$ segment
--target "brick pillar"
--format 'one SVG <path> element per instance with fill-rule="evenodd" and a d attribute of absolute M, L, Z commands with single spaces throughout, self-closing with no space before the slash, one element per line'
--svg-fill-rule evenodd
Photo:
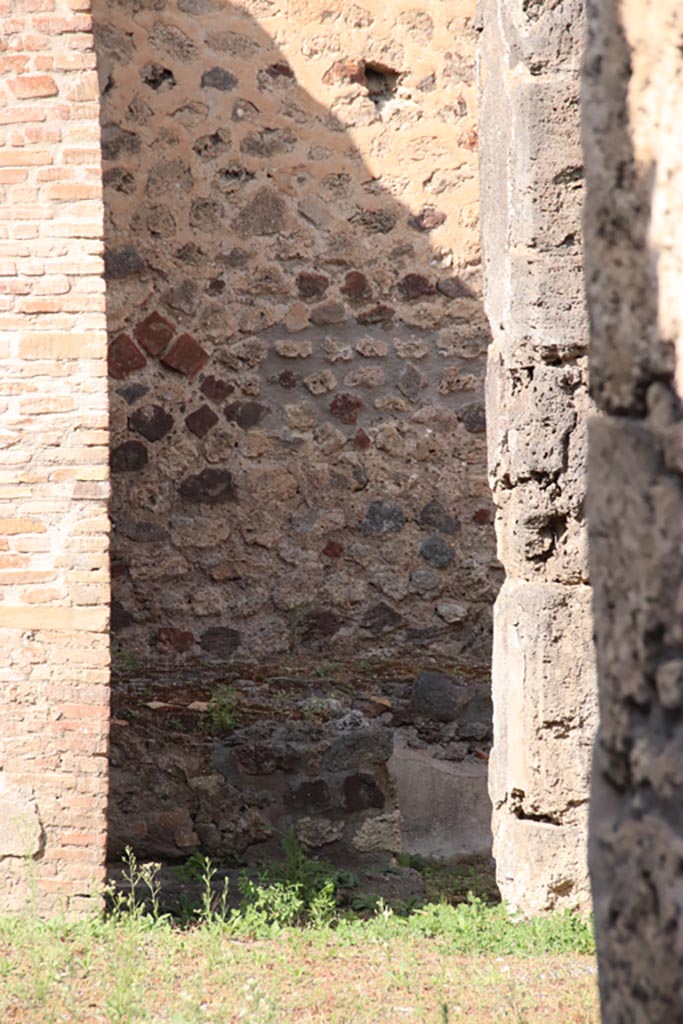
<path fill-rule="evenodd" d="M 480 165 L 486 308 L 493 335 L 487 374 L 487 413 L 490 479 L 497 508 L 498 555 L 508 575 L 495 607 L 493 675 L 494 741 L 489 786 L 494 808 L 493 825 L 498 881 L 504 898 L 527 913 L 588 903 L 588 885 L 585 848 L 590 754 L 596 723 L 594 665 L 584 517 L 586 426 L 590 405 L 586 384 L 588 331 L 583 294 L 581 220 L 583 181 L 579 125 L 579 73 L 584 29 L 582 0 L 523 4 L 518 0 L 480 0 Z"/>
<path fill-rule="evenodd" d="M 3 912 L 34 904 L 41 914 L 61 906 L 73 912 L 85 907 L 103 880 L 107 771 L 108 681 L 108 425 L 103 267 L 103 213 L 100 162 L 97 77 L 88 0 L 0 0 L 3 40 L 0 58 L 0 618 L 0 895 Z"/>
<path fill-rule="evenodd" d="M 601 722 L 593 770 L 590 855 L 603 1013 L 605 1024 L 672 1024 L 683 1019 L 683 731 L 683 427 L 681 353 L 683 322 L 683 15 L 679 0 L 602 0 L 588 5 L 589 38 L 585 65 L 582 113 L 587 182 L 585 222 L 587 290 L 591 317 L 591 389 L 602 414 L 590 424 L 589 519 Z"/>

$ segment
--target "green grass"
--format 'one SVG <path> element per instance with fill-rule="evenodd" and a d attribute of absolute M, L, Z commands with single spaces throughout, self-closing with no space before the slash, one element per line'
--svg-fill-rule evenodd
<path fill-rule="evenodd" d="M 503 905 L 490 905 L 474 894 L 458 905 L 441 902 L 399 913 L 384 905 L 363 919 L 337 902 L 338 874 L 322 861 L 306 857 L 291 834 L 283 840 L 284 862 L 241 875 L 239 908 L 228 909 L 226 888 L 217 896 L 211 884 L 216 871 L 209 859 L 196 855 L 179 871 L 202 886 L 203 896 L 182 926 L 159 911 L 157 865 L 139 864 L 129 850 L 127 861 L 128 892 L 110 893 L 108 914 L 73 923 L 61 918 L 44 922 L 31 915 L 0 919 L 0 1020 L 5 1024 L 286 1024 L 393 1024 L 404 1019 L 432 1024 L 459 1021 L 475 1024 L 510 1021 L 520 1024 L 599 1024 L 591 922 L 568 912 L 525 921 L 512 919 Z"/>
<path fill-rule="evenodd" d="M 524 923 L 508 921 L 503 910 L 474 903 L 456 908 L 428 906 L 402 919 L 383 909 L 369 921 L 337 921 L 294 927 L 270 919 L 256 903 L 249 914 L 224 921 L 215 916 L 188 929 L 175 928 L 169 920 L 130 914 L 80 922 L 0 919 L 0 1018 L 4 1024 L 287 1024 L 391 1024 L 405 1019 L 433 1024 L 460 1021 L 470 1024 L 511 1021 L 521 1024 L 595 1024 L 599 1021 L 593 962 L 582 954 L 591 947 L 589 928 L 568 916 Z"/>

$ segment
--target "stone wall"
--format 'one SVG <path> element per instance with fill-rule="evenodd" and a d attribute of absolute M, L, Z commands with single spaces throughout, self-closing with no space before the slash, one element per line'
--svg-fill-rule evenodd
<path fill-rule="evenodd" d="M 683 634 L 681 628 L 681 595 L 683 591 L 683 479 L 680 347 L 683 324 L 683 164 L 681 138 L 683 111 L 683 15 L 678 2 L 607 2 L 589 4 L 589 37 L 584 76 L 583 122 L 587 177 L 586 230 L 586 277 L 591 319 L 591 388 L 602 414 L 590 424 L 589 517 L 601 722 L 594 763 L 591 818 L 591 865 L 604 1021 L 661 1024 L 681 1018 L 681 887 L 683 876 L 683 841 L 681 827 L 681 710 L 683 706 Z"/>
<path fill-rule="evenodd" d="M 403 851 L 453 862 L 466 858 L 489 859 L 491 841 L 487 775 L 491 717 L 489 680 L 463 679 L 425 670 L 415 678 L 405 666 L 374 664 L 344 672 L 341 666 L 329 673 L 308 675 L 300 665 L 286 675 L 254 666 L 251 673 L 226 686 L 224 670 L 180 689 L 173 679 L 150 700 L 146 676 L 113 684 L 108 852 L 112 861 L 119 859 L 129 844 L 140 858 L 182 860 L 200 849 L 215 859 L 232 863 L 257 862 L 282 855 L 282 837 L 293 828 L 304 848 L 349 867 L 370 862 L 387 866 Z"/>
<path fill-rule="evenodd" d="M 114 630 L 123 656 L 217 661 L 271 658 L 298 651 L 326 657 L 419 652 L 450 658 L 464 653 L 485 665 L 490 654 L 490 608 L 497 585 L 484 450 L 483 372 L 488 330 L 480 300 L 476 154 L 473 4 L 462 2 L 331 4 L 261 0 L 158 0 L 97 3 L 96 16 L 102 101 L 107 248 L 106 263 L 112 415 Z"/>
<path fill-rule="evenodd" d="M 487 375 L 489 471 L 497 513 L 498 554 L 508 575 L 495 608 L 493 669 L 494 739 L 489 785 L 494 808 L 493 829 L 499 888 L 510 904 L 531 913 L 557 906 L 583 906 L 589 901 L 585 850 L 590 753 L 597 721 L 584 510 L 587 418 L 591 408 L 586 381 L 588 332 L 583 294 L 581 219 L 583 172 L 579 133 L 579 73 L 584 31 L 583 4 L 577 0 L 530 4 L 514 0 L 482 0 L 480 133 L 481 191 L 486 309 L 493 332 Z"/>
<path fill-rule="evenodd" d="M 34 905 L 40 911 L 81 909 L 103 881 L 107 771 L 108 669 L 108 430 L 104 288 L 102 277 L 103 215 L 95 57 L 88 0 L 5 0 L 1 5 L 3 36 L 0 52 L 0 337 L 0 650 L 0 885 L 3 913 Z"/>

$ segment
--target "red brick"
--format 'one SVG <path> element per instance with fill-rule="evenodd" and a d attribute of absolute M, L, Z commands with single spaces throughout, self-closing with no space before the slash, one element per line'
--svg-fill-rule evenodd
<path fill-rule="evenodd" d="M 24 75 L 9 80 L 10 87 L 17 97 L 21 99 L 27 98 L 48 97 L 57 95 L 59 91 L 56 83 L 52 77 L 48 75 Z"/>
<path fill-rule="evenodd" d="M 133 333 L 137 341 L 153 356 L 158 356 L 166 347 L 171 340 L 175 331 L 175 325 L 156 311 L 151 313 L 136 326 Z"/>
<path fill-rule="evenodd" d="M 92 18 L 90 14 L 79 13 L 69 17 L 49 15 L 39 15 L 32 20 L 36 29 L 44 32 L 51 37 L 59 34 L 92 32 Z"/>
<path fill-rule="evenodd" d="M 118 380 L 124 379 L 132 373 L 146 365 L 146 358 L 127 333 L 121 333 L 114 338 L 108 349 L 108 368 L 110 376 Z"/>
<path fill-rule="evenodd" d="M 4 75 L 13 72 L 16 74 L 20 74 L 26 70 L 30 59 L 24 54 L 6 54 L 0 58 L 0 74 Z"/>
<path fill-rule="evenodd" d="M 186 375 L 190 380 L 194 378 L 206 364 L 209 358 L 208 354 L 196 340 L 190 334 L 183 334 L 173 343 L 161 360 L 165 365 Z"/>
<path fill-rule="evenodd" d="M 185 423 L 190 432 L 201 439 L 219 422 L 219 417 L 208 404 L 204 404 L 185 418 Z"/>
<path fill-rule="evenodd" d="M 60 201 L 100 199 L 102 194 L 101 186 L 98 184 L 92 185 L 85 183 L 78 182 L 74 183 L 69 182 L 61 184 L 56 184 L 47 190 L 47 198 L 53 200 Z"/>
<path fill-rule="evenodd" d="M 0 184 L 16 184 L 24 182 L 27 180 L 28 172 L 25 170 L 14 168 L 8 168 L 6 169 L 0 170 Z"/>
<path fill-rule="evenodd" d="M 195 639 L 191 632 L 181 630 L 175 627 L 170 626 L 168 627 L 163 627 L 156 633 L 156 640 L 159 647 L 162 651 L 167 651 L 172 650 L 182 654 L 187 651 L 193 646 Z"/>
<path fill-rule="evenodd" d="M 0 111 L 0 124 L 8 124 L 34 122 L 42 122 L 47 119 L 48 111 L 46 107 L 42 106 L 9 107 Z"/>
<path fill-rule="evenodd" d="M 41 521 L 25 518 L 6 518 L 0 520 L 0 534 L 6 534 L 10 535 L 34 533 L 42 533 L 46 531 L 45 525 Z"/>
<path fill-rule="evenodd" d="M 31 151 L 24 152 L 8 151 L 0 152 L 0 166 L 18 167 L 19 166 L 48 166 L 52 164 L 52 154 L 47 150 Z"/>

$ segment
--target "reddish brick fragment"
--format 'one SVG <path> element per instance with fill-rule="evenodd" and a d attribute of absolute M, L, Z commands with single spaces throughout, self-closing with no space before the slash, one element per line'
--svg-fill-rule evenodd
<path fill-rule="evenodd" d="M 492 522 L 492 518 L 490 510 L 486 508 L 481 508 L 476 511 L 473 516 L 473 521 L 480 525 L 486 525 Z"/>
<path fill-rule="evenodd" d="M 343 286 L 341 288 L 341 292 L 349 298 L 352 302 L 368 300 L 372 294 L 371 288 L 367 278 L 364 274 L 358 271 L 351 271 L 346 274 Z"/>
<path fill-rule="evenodd" d="M 388 305 L 381 303 L 361 312 L 356 316 L 356 320 L 360 325 L 385 324 L 391 321 L 395 312 L 394 308 Z"/>
<path fill-rule="evenodd" d="M 155 310 L 139 323 L 134 330 L 134 335 L 137 341 L 153 356 L 157 356 L 161 353 L 171 340 L 175 331 L 175 325 Z"/>
<path fill-rule="evenodd" d="M 206 364 L 209 358 L 208 354 L 196 340 L 190 334 L 183 334 L 175 340 L 167 352 L 161 358 L 161 362 L 169 367 L 182 373 L 191 380 L 195 377 Z"/>
<path fill-rule="evenodd" d="M 190 432 L 202 439 L 215 425 L 218 421 L 219 417 L 211 408 L 208 404 L 204 404 L 186 417 L 185 423 Z"/>
<path fill-rule="evenodd" d="M 369 436 L 362 428 L 358 428 L 353 439 L 354 446 L 362 450 L 365 450 L 371 446 L 372 442 Z"/>
<path fill-rule="evenodd" d="M 362 406 L 362 402 L 357 396 L 347 392 L 339 392 L 332 400 L 330 404 L 330 411 L 344 424 L 352 425 L 356 423 L 358 415 Z"/>
<path fill-rule="evenodd" d="M 336 541 L 330 540 L 323 549 L 322 554 L 330 558 L 336 559 L 342 556 L 344 549 L 342 545 Z"/>
<path fill-rule="evenodd" d="M 424 275 L 411 273 L 404 276 L 398 283 L 397 287 L 402 297 L 408 301 L 413 301 L 426 296 L 433 296 L 436 292 L 436 288 Z"/>
<path fill-rule="evenodd" d="M 146 365 L 146 357 L 135 344 L 129 334 L 121 333 L 112 340 L 108 350 L 108 366 L 109 374 L 115 379 L 120 380 L 124 379 L 135 371 L 140 369 Z"/>
<path fill-rule="evenodd" d="M 200 391 L 208 398 L 212 401 L 221 402 L 235 391 L 234 384 L 214 376 L 207 376 L 203 381 L 200 387 Z"/>
<path fill-rule="evenodd" d="M 195 644 L 195 639 L 192 633 L 188 631 L 184 631 L 170 626 L 159 629 L 156 635 L 156 642 L 159 648 L 163 652 L 174 651 L 178 653 L 183 653 L 189 650 Z"/>

